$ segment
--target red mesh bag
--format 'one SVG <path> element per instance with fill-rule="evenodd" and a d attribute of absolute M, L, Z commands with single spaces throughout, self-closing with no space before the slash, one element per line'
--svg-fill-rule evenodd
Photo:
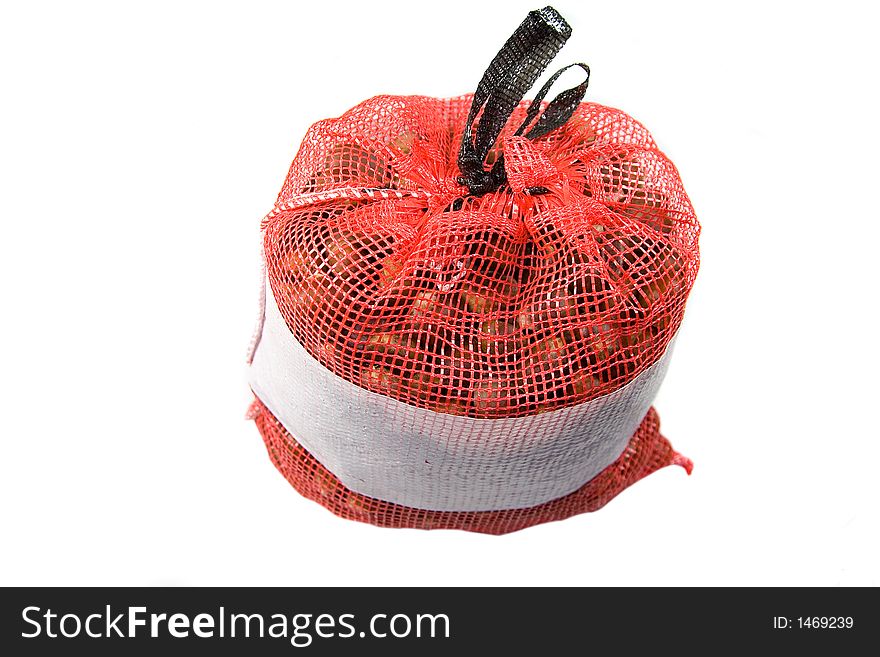
<path fill-rule="evenodd" d="M 344 517 L 392 527 L 447 528 L 503 533 L 597 509 L 635 481 L 668 464 L 692 467 L 659 433 L 659 421 L 651 404 L 664 375 L 699 261 L 699 225 L 676 170 L 641 124 L 619 110 L 582 102 L 588 80 L 547 102 L 542 99 L 562 71 L 553 76 L 530 104 L 521 99 L 568 37 L 571 28 L 549 7 L 530 14 L 489 67 L 475 94 L 451 99 L 378 95 L 337 118 L 318 122 L 307 133 L 272 212 L 262 224 L 267 283 L 263 317 L 251 357 L 252 413 L 275 465 L 302 494 Z"/>

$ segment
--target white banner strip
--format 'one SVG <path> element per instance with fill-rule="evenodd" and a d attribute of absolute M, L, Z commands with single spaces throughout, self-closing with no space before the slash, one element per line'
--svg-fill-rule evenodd
<path fill-rule="evenodd" d="M 428 411 L 363 389 L 339 377 L 320 364 L 296 340 L 285 323 L 267 283 L 264 328 L 250 367 L 250 384 L 254 392 L 293 437 L 348 488 L 363 495 L 411 507 L 442 511 L 479 511 L 529 507 L 559 498 L 581 487 L 619 457 L 648 410 L 665 375 L 672 350 L 672 342 L 662 357 L 629 384 L 603 397 L 579 405 L 527 417 L 494 419 L 477 419 Z"/>

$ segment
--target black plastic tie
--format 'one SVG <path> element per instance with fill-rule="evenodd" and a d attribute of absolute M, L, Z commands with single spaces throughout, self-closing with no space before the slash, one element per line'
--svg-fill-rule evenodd
<path fill-rule="evenodd" d="M 487 68 L 475 92 L 464 131 L 458 157 L 458 164 L 461 174 L 457 179 L 460 184 L 467 186 L 471 195 L 480 196 L 496 190 L 507 182 L 503 152 L 490 169 L 486 170 L 485 159 L 526 93 L 534 84 L 571 35 L 571 27 L 553 7 L 549 7 L 531 12 L 506 42 Z M 551 132 L 568 121 L 582 100 L 588 87 L 590 71 L 586 64 L 576 63 L 560 69 L 545 83 L 530 105 L 525 119 L 514 135 L 536 139 Z M 577 65 L 587 74 L 584 82 L 559 94 L 540 113 L 542 100 L 562 73 Z M 479 114 L 479 122 L 475 133 L 473 128 Z"/>

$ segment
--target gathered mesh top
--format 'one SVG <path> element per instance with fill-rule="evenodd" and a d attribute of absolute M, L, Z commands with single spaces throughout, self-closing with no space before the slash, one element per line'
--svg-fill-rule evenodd
<path fill-rule="evenodd" d="M 581 103 L 567 123 L 534 141 L 512 134 L 528 108 L 521 102 L 484 163 L 489 168 L 503 152 L 506 181 L 498 190 L 475 197 L 460 182 L 457 158 L 472 96 L 450 98 L 380 96 L 367 100 L 336 119 L 320 121 L 309 130 L 287 176 L 275 208 L 264 220 L 264 248 L 271 291 L 292 334 L 321 365 L 356 385 L 404 402 L 439 412 L 483 418 L 530 415 L 595 399 L 628 383 L 660 357 L 678 329 L 699 264 L 698 223 L 674 165 L 660 152 L 646 128 L 623 112 L 593 103 Z"/>

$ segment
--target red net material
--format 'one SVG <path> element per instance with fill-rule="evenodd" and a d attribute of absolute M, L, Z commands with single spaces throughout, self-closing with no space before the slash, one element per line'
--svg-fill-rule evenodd
<path fill-rule="evenodd" d="M 662 357 L 678 329 L 699 264 L 699 225 L 676 170 L 641 124 L 619 110 L 582 102 L 566 124 L 533 140 L 512 134 L 525 117 L 527 104 L 519 104 L 484 163 L 489 168 L 502 157 L 507 180 L 495 191 L 473 196 L 459 178 L 459 150 L 472 96 L 451 99 L 381 96 L 365 101 L 339 118 L 318 122 L 308 132 L 286 178 L 274 211 L 263 220 L 263 243 L 269 287 L 285 324 L 297 341 L 327 370 L 360 388 L 436 413 L 491 419 L 530 416 L 590 402 L 630 384 Z M 674 463 L 691 468 L 660 434 L 658 417 L 652 408 L 615 462 L 573 493 L 532 507 L 482 511 L 427 511 L 354 493 L 305 450 L 258 399 L 253 414 L 275 465 L 299 492 L 341 516 L 387 527 L 450 528 L 497 534 L 598 509 L 632 483 L 659 468 Z"/>
<path fill-rule="evenodd" d="M 575 492 L 547 503 L 527 508 L 476 512 L 450 512 L 416 509 L 363 496 L 348 489 L 293 438 L 258 399 L 252 407 L 251 413 L 263 438 L 272 462 L 298 492 L 342 517 L 385 527 L 428 529 L 456 529 L 489 534 L 504 534 L 546 522 L 558 520 L 599 509 L 633 483 L 665 466 L 678 464 L 690 472 L 692 465 L 690 461 L 674 451 L 669 443 L 659 432 L 659 419 L 655 410 L 651 408 L 619 459 Z"/>
<path fill-rule="evenodd" d="M 422 408 L 477 418 L 517 417 L 592 401 L 630 382 L 661 356 L 679 327 L 687 297 L 697 272 L 699 225 L 674 165 L 658 150 L 647 129 L 621 111 L 583 102 L 565 125 L 533 141 L 511 134 L 524 118 L 527 104 L 519 105 L 486 162 L 488 166 L 503 153 L 508 183 L 497 191 L 475 198 L 458 181 L 457 153 L 472 98 L 378 97 L 363 102 L 339 118 L 318 122 L 308 132 L 284 184 L 274 212 L 264 220 L 264 248 L 271 291 L 291 332 L 310 354 L 333 373 L 361 387 Z"/>

